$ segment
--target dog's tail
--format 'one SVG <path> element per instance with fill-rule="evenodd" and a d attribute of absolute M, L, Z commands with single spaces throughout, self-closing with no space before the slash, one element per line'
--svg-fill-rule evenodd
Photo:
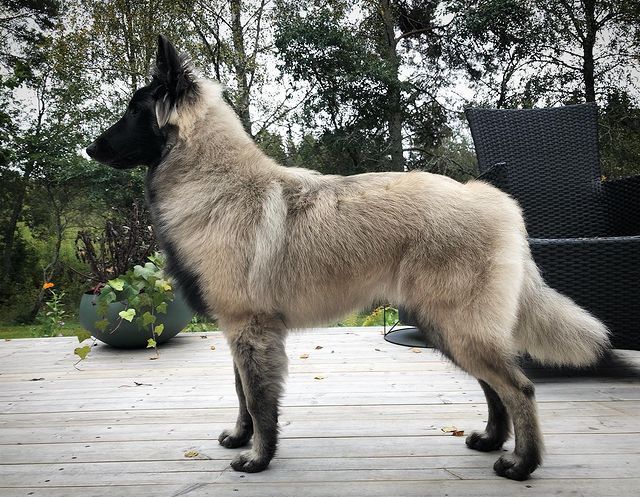
<path fill-rule="evenodd" d="M 526 261 L 525 272 L 517 324 L 514 331 L 514 336 L 521 350 L 525 351 L 538 361 L 544 364 L 563 366 L 587 366 L 595 363 L 609 346 L 609 332 L 605 325 L 570 299 L 546 285 L 534 261 L 530 259 Z"/>

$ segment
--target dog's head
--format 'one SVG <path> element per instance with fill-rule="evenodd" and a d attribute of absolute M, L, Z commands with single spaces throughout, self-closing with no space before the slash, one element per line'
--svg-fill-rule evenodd
<path fill-rule="evenodd" d="M 156 57 L 156 63 L 151 83 L 137 90 L 130 101 L 124 115 L 87 147 L 86 151 L 89 156 L 97 161 L 119 169 L 126 169 L 141 165 L 154 165 L 160 161 L 167 144 L 170 127 L 168 123 L 178 107 L 198 95 L 198 86 L 185 56 L 178 54 L 174 46 L 161 34 L 158 38 L 158 47 Z"/>

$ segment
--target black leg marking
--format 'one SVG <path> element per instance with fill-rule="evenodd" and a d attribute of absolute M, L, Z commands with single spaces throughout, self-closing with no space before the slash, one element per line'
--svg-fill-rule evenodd
<path fill-rule="evenodd" d="M 480 385 L 484 391 L 488 407 L 488 419 L 486 428 L 484 433 L 474 432 L 466 438 L 466 443 L 469 448 L 480 451 L 492 451 L 499 450 L 510 435 L 510 420 L 506 408 L 496 392 L 484 381 L 478 380 Z"/>
<path fill-rule="evenodd" d="M 220 435 L 218 440 L 221 445 L 227 448 L 237 448 L 247 445 L 253 434 L 253 422 L 247 408 L 246 401 L 243 389 L 242 381 L 237 368 L 234 363 L 235 386 L 239 402 L 239 412 L 234 430 L 224 430 Z"/>
<path fill-rule="evenodd" d="M 533 385 L 516 365 L 510 351 L 499 348 L 501 343 L 484 339 L 496 333 L 491 329 L 499 324 L 499 316 L 486 315 L 482 309 L 476 314 L 470 314 L 468 308 L 466 313 L 457 316 L 449 311 L 435 329 L 440 331 L 433 335 L 439 342 L 436 347 L 457 365 L 470 374 L 487 385 L 485 391 L 490 413 L 486 434 L 473 434 L 467 439 L 467 443 L 471 448 L 479 450 L 494 450 L 501 446 L 508 435 L 509 417 L 513 422 L 515 441 L 514 453 L 498 458 L 493 469 L 501 476 L 516 480 L 525 480 L 540 465 L 542 458 L 543 441 L 538 422 Z"/>
<path fill-rule="evenodd" d="M 285 331 L 281 320 L 256 317 L 239 330 L 230 334 L 230 344 L 235 363 L 237 367 L 246 401 L 246 408 L 252 419 L 254 433 L 253 438 L 253 448 L 238 455 L 231 463 L 234 470 L 248 472 L 260 472 L 268 466 L 276 451 L 278 432 L 278 415 L 279 401 L 283 388 L 284 377 L 286 370 L 287 358 L 284 347 Z"/>
<path fill-rule="evenodd" d="M 519 368 L 514 368 L 511 375 L 512 383 L 498 391 L 506 406 L 513 420 L 515 436 L 515 451 L 511 454 L 501 456 L 494 465 L 495 472 L 500 476 L 519 481 L 526 480 L 529 476 L 542 462 L 543 441 L 538 424 L 533 384 L 529 381 Z"/>

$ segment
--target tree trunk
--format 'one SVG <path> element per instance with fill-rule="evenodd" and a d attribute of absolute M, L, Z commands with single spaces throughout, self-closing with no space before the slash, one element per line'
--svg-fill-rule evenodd
<path fill-rule="evenodd" d="M 404 171 L 405 163 L 403 152 L 402 136 L 403 116 L 401 104 L 401 94 L 400 83 L 398 75 L 399 69 L 399 60 L 397 52 L 397 43 L 394 28 L 395 24 L 391 5 L 389 0 L 381 0 L 380 5 L 380 9 L 385 31 L 385 51 L 381 55 L 386 59 L 390 71 L 388 77 L 387 86 L 388 108 L 389 146 L 391 161 L 391 169 L 395 171 Z"/>
<path fill-rule="evenodd" d="M 55 218 L 56 236 L 56 242 L 50 263 L 43 269 L 43 283 L 51 281 L 57 269 L 60 257 L 61 246 L 64 236 L 66 225 L 62 223 L 62 211 L 49 188 L 47 188 L 50 200 L 50 204 L 53 208 Z M 42 286 L 29 314 L 27 322 L 31 323 L 34 322 L 44 302 L 46 289 Z"/>
<path fill-rule="evenodd" d="M 251 135 L 250 97 L 249 92 L 247 64 L 247 59 L 245 50 L 244 35 L 241 20 L 242 0 L 230 0 L 232 38 L 235 53 L 234 62 L 235 73 L 238 92 L 235 106 L 245 130 Z"/>
<path fill-rule="evenodd" d="M 585 98 L 587 102 L 595 102 L 595 82 L 594 71 L 595 66 L 593 53 L 596 40 L 597 30 L 597 25 L 595 17 L 595 0 L 583 0 L 586 24 L 585 29 L 585 34 L 582 45 L 583 51 L 583 67 L 582 69 L 585 93 Z"/>

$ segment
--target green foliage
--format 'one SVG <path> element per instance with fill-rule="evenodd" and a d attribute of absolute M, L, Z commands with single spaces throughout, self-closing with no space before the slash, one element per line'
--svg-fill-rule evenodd
<path fill-rule="evenodd" d="M 397 309 L 389 307 L 385 309 L 384 307 L 378 307 L 370 314 L 363 320 L 362 326 L 373 326 L 380 325 L 393 326 L 398 320 L 398 313 Z"/>
<path fill-rule="evenodd" d="M 383 311 L 384 307 L 378 307 L 372 311 L 363 311 L 349 315 L 337 323 L 337 326 L 349 327 L 368 326 L 381 326 L 385 323 L 389 327 L 394 325 L 398 320 L 398 312 L 396 308 L 388 307 Z"/>
<path fill-rule="evenodd" d="M 96 299 L 97 313 L 101 319 L 94 324 L 100 331 L 106 331 L 111 324 L 114 330 L 120 326 L 122 321 L 134 322 L 139 329 L 149 329 L 153 337 L 149 342 L 149 346 L 157 350 L 155 338 L 164 332 L 164 324 L 155 324 L 157 320 L 157 314 L 166 314 L 168 303 L 173 301 L 174 297 L 172 285 L 165 277 L 164 270 L 164 259 L 157 253 L 148 257 L 149 261 L 143 265 L 137 265 L 132 269 L 114 279 L 108 280 L 101 290 Z M 127 307 L 119 313 L 120 320 L 112 324 L 106 319 L 108 307 L 112 302 L 121 302 Z"/>
<path fill-rule="evenodd" d="M 58 292 L 52 289 L 49 289 L 50 293 L 49 299 L 45 303 L 46 307 L 44 321 L 46 331 L 48 336 L 56 336 L 64 324 L 64 319 L 66 316 L 66 312 L 62 300 L 65 296 L 65 292 Z"/>
<path fill-rule="evenodd" d="M 627 92 L 619 91 L 612 91 L 607 97 L 606 106 L 602 109 L 600 119 L 600 142 L 602 150 L 601 155 L 603 174 L 608 178 L 622 177 L 640 174 L 640 107 L 634 104 Z"/>
<path fill-rule="evenodd" d="M 189 332 L 200 333 L 204 333 L 210 331 L 218 330 L 217 323 L 199 315 L 195 314 L 187 327 L 185 331 Z"/>

